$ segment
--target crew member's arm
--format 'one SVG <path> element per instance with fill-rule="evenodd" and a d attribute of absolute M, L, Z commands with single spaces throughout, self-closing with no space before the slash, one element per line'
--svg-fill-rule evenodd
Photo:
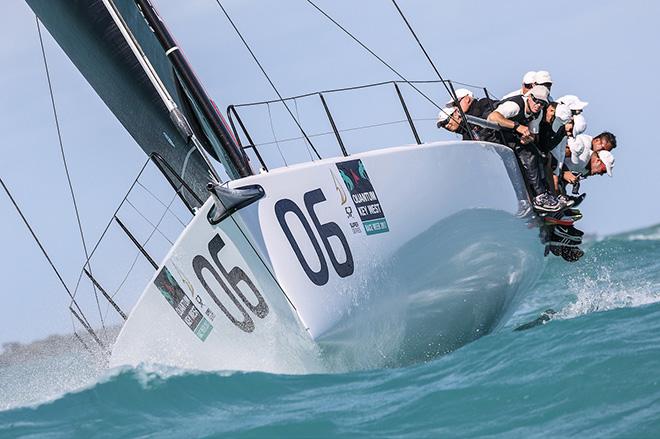
<path fill-rule="evenodd" d="M 577 182 L 578 181 L 578 177 L 574 175 L 571 171 L 564 171 L 563 174 L 563 180 L 567 182 L 569 184 L 573 184 Z"/>
<path fill-rule="evenodd" d="M 492 111 L 488 117 L 488 121 L 494 122 L 501 127 L 510 129 L 514 131 L 522 136 L 529 136 L 530 132 L 528 127 L 512 121 L 503 116 L 502 114 L 497 111 Z"/>
<path fill-rule="evenodd" d="M 579 180 L 577 176 L 571 171 L 565 163 L 562 163 L 560 167 L 561 174 L 562 178 L 566 183 L 570 184 L 574 184 Z"/>

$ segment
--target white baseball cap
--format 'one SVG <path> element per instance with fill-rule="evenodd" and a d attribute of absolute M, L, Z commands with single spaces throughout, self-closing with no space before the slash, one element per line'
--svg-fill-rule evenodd
<path fill-rule="evenodd" d="M 573 135 L 576 136 L 585 132 L 587 128 L 587 123 L 586 118 L 582 115 L 584 114 L 580 114 L 573 116 L 574 127 L 573 128 Z"/>
<path fill-rule="evenodd" d="M 551 83 L 553 82 L 550 73 L 547 71 L 538 71 L 536 73 L 534 82 L 537 84 Z"/>
<path fill-rule="evenodd" d="M 457 100 L 459 100 L 466 96 L 474 97 L 473 92 L 469 90 L 464 88 L 459 88 L 461 89 L 456 89 L 455 92 Z M 452 99 L 446 103 L 446 107 L 454 104 L 454 100 Z"/>
<path fill-rule="evenodd" d="M 528 71 L 523 77 L 523 84 L 533 84 L 536 82 L 535 79 L 537 72 L 535 71 Z"/>
<path fill-rule="evenodd" d="M 588 102 L 581 101 L 577 96 L 573 95 L 564 95 L 556 101 L 568 105 L 571 110 L 583 110 L 588 104 Z"/>
<path fill-rule="evenodd" d="M 592 154 L 591 145 L 592 137 L 582 134 L 568 139 L 568 145 L 571 152 L 571 161 L 573 164 L 586 163 L 591 155 Z"/>
<path fill-rule="evenodd" d="M 561 120 L 562 124 L 564 124 L 568 122 L 573 118 L 572 113 L 570 109 L 567 105 L 561 103 L 557 105 L 555 112 L 555 116 L 556 118 Z"/>
<path fill-rule="evenodd" d="M 606 168 L 606 172 L 608 176 L 612 177 L 612 169 L 614 166 L 614 161 L 615 163 L 614 155 L 609 151 L 605 150 L 601 150 L 597 152 L 597 153 L 601 161 L 605 164 Z"/>
<path fill-rule="evenodd" d="M 438 115 L 438 123 L 444 123 L 454 112 L 457 108 L 457 107 L 449 105 L 447 105 L 441 109 Z"/>
<path fill-rule="evenodd" d="M 543 86 L 536 85 L 529 91 L 524 95 L 527 96 L 532 95 L 537 99 L 542 100 L 546 102 L 547 104 L 549 95 L 549 91 L 547 87 Z"/>

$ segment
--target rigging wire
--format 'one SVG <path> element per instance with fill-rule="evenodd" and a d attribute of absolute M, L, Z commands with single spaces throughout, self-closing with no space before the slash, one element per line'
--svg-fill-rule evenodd
<path fill-rule="evenodd" d="M 82 244 L 86 259 L 86 264 L 92 274 L 92 268 L 89 259 L 90 258 L 83 230 L 78 207 L 72 183 L 64 149 L 58 115 L 57 112 L 49 69 L 42 35 L 40 22 L 37 16 L 35 15 L 36 22 L 40 44 L 50 96 L 55 123 L 58 137 L 58 142 L 70 193 L 72 200 L 78 227 Z M 102 327 L 105 331 L 106 330 L 96 287 L 93 285 L 94 294 Z"/>
<path fill-rule="evenodd" d="M 407 26 L 416 41 L 438 77 L 443 84 L 448 94 L 455 99 L 451 91 L 445 82 L 442 76 L 427 52 L 421 42 L 412 28 L 409 22 L 397 4 L 396 0 L 392 0 L 392 2 Z"/>
<path fill-rule="evenodd" d="M 269 117 L 270 126 L 274 140 L 274 142 L 276 145 L 280 155 L 286 167 L 287 166 L 288 168 L 288 164 L 284 156 L 279 144 L 274 128 L 272 117 L 270 104 L 267 104 L 268 115 Z M 304 138 L 307 138 L 306 134 Z"/>
<path fill-rule="evenodd" d="M 138 215 L 143 219 L 152 227 L 172 246 L 174 245 L 174 241 L 169 238 L 164 232 L 157 228 L 158 226 L 156 225 L 143 214 L 128 198 L 126 201 L 126 203 L 133 208 Z M 168 212 L 172 214 L 169 210 L 170 205 L 164 205 L 166 209 L 166 213 Z M 175 192 L 175 196 L 177 195 Z"/>
<path fill-rule="evenodd" d="M 155 200 L 160 204 L 165 207 L 167 207 L 167 205 L 150 190 L 140 182 L 138 180 L 137 184 Z M 170 212 L 175 219 L 185 228 L 187 224 L 187 223 L 180 219 L 180 218 L 175 212 L 171 211 Z"/>
<path fill-rule="evenodd" d="M 296 118 L 291 110 L 284 100 L 281 94 L 250 47 L 222 4 L 220 0 L 216 0 L 216 2 L 235 31 L 264 75 L 277 95 L 279 99 L 283 104 L 299 129 L 319 159 L 322 159 L 319 153 L 309 139 L 306 133 L 299 122 Z"/>
<path fill-rule="evenodd" d="M 94 255 L 107 233 L 113 223 L 114 219 L 137 183 L 137 177 L 131 185 L 111 217 L 93 248 L 90 254 L 90 258 Z M 84 268 L 80 270 L 80 271 L 76 285 L 73 295 L 76 297 L 81 280 L 84 273 Z M 151 155 L 143 165 L 139 173 L 138 178 L 142 173 L 146 167 L 152 160 Z"/>
<path fill-rule="evenodd" d="M 410 81 L 407 79 L 400 73 L 355 36 L 318 6 L 310 0 L 305 0 L 312 6 L 345 33 L 393 72 L 407 84 L 412 87 L 415 91 L 421 95 L 443 113 L 450 117 L 452 116 L 446 112 L 444 108 L 440 106 L 412 83 L 416 81 Z M 471 139 L 475 140 L 467 122 L 467 119 L 463 113 L 463 109 L 457 105 L 464 126 Z M 450 90 L 445 81 L 436 70 L 441 81 L 447 90 L 454 103 L 458 103 L 455 93 Z M 413 28 L 408 25 L 411 32 Z M 409 22 L 403 17 L 407 24 Z M 397 7 L 402 16 L 401 10 Z"/>
<path fill-rule="evenodd" d="M 3 188 L 17 212 L 43 254 L 50 266 L 70 298 L 72 302 L 81 314 L 82 314 L 81 308 L 76 301 L 74 296 L 69 288 L 52 260 L 24 214 L 7 186 L 6 185 L 0 176 L 0 184 Z M 89 326 L 89 322 L 83 317 Z"/>
<path fill-rule="evenodd" d="M 465 114 L 460 106 L 455 92 L 449 88 L 436 66 L 413 29 L 403 12 L 395 0 L 392 0 L 392 2 L 416 41 L 438 77 L 442 82 L 449 95 L 454 100 L 454 105 L 459 111 L 464 127 L 472 140 L 475 140 L 472 131 L 469 127 Z"/>
<path fill-rule="evenodd" d="M 293 100 L 297 118 L 300 120 L 301 119 L 300 116 L 297 99 L 294 98 Z M 305 142 L 306 148 L 309 155 L 311 161 L 314 161 L 314 158 L 307 142 Z"/>
<path fill-rule="evenodd" d="M 175 194 L 167 205 L 165 205 L 165 209 L 160 217 L 158 222 L 155 225 L 147 219 L 147 221 L 153 228 L 142 246 L 144 247 L 148 244 L 155 233 L 157 231 L 167 240 L 173 245 L 169 240 L 158 228 L 169 211 L 171 213 L 170 209 L 179 194 L 176 191 Z M 120 283 L 111 296 L 113 300 L 121 290 L 132 272 L 138 260 L 141 253 L 137 250 L 134 258 L 125 276 Z M 141 214 L 134 205 L 127 200 L 128 204 Z M 106 317 L 109 310 L 110 305 L 109 302 L 106 306 Z"/>
<path fill-rule="evenodd" d="M 305 0 L 330 21 L 334 24 L 368 52 L 383 64 L 402 80 L 410 86 L 434 106 L 442 112 L 446 114 L 443 108 L 413 84 L 417 81 L 411 81 L 406 78 L 382 58 L 378 55 L 333 18 L 311 0 Z M 444 79 L 442 83 L 446 85 Z M 452 96 L 451 92 L 449 96 Z"/>

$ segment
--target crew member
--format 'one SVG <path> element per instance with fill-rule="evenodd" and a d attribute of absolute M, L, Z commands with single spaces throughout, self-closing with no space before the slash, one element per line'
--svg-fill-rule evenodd
<path fill-rule="evenodd" d="M 508 130 L 504 131 L 506 143 L 514 149 L 522 166 L 522 170 L 533 193 L 533 204 L 536 210 L 547 212 L 556 212 L 566 207 L 570 204 L 560 200 L 550 192 L 547 182 L 544 180 L 540 152 L 535 144 L 536 136 L 530 129 L 530 125 L 538 126 L 539 120 L 543 114 L 542 110 L 548 105 L 549 90 L 542 86 L 536 86 L 524 95 L 514 96 L 501 101 L 497 108 L 488 116 L 488 120 Z"/>
<path fill-rule="evenodd" d="M 564 180 L 569 183 L 575 183 L 580 175 L 583 178 L 593 175 L 602 175 L 606 173 L 611 177 L 614 164 L 614 157 L 610 150 L 616 147 L 616 139 L 610 132 L 605 132 L 593 138 L 590 136 L 582 134 L 573 139 L 569 140 L 566 150 L 566 157 L 564 161 Z"/>
<path fill-rule="evenodd" d="M 546 87 L 550 93 L 553 83 L 550 72 L 541 70 L 543 71 L 537 71 L 535 75 L 534 80 L 535 85 Z M 549 100 L 552 101 L 552 99 Z"/>
<path fill-rule="evenodd" d="M 573 136 L 576 136 L 585 132 L 587 127 L 587 123 L 585 118 L 583 114 L 584 109 L 589 103 L 581 100 L 577 96 L 573 95 L 566 95 L 557 99 L 557 102 L 567 105 L 570 109 L 572 113 L 573 117 Z"/>
<path fill-rule="evenodd" d="M 441 110 L 438 116 L 437 127 L 459 134 L 463 137 L 463 140 L 486 140 L 492 135 L 491 131 L 468 123 L 471 133 L 466 130 L 462 118 L 461 113 L 453 100 L 447 103 Z M 487 98 L 475 99 L 473 94 L 470 90 L 464 89 L 459 89 L 455 91 L 458 104 L 464 114 L 485 119 L 492 110 L 497 102 Z"/>
<path fill-rule="evenodd" d="M 552 181 L 548 181 L 553 187 L 555 192 L 561 201 L 567 202 L 568 200 L 560 191 L 561 164 L 564 158 L 566 145 L 569 137 L 571 137 L 573 128 L 572 112 L 566 105 L 553 102 L 548 105 L 545 111 L 539 127 L 539 135 L 538 139 L 539 149 L 548 155 L 545 161 L 546 174 L 549 179 L 552 175 Z"/>

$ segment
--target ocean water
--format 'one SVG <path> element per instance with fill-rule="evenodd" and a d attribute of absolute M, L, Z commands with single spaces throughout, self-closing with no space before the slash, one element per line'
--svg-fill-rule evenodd
<path fill-rule="evenodd" d="M 29 361 L 0 364 L 0 437 L 177 437 L 579 437 L 660 437 L 660 225 L 651 228 L 594 240 L 585 245 L 586 256 L 577 263 L 569 264 L 551 256 L 541 280 L 524 295 L 513 316 L 494 332 L 447 355 L 408 367 L 335 374 L 297 375 L 228 372 L 208 373 L 170 369 L 154 365 L 106 371 L 81 351 L 66 351 Z M 534 319 L 548 307 L 557 310 L 556 317 L 546 324 L 524 331 L 512 331 L 520 324 Z"/>

